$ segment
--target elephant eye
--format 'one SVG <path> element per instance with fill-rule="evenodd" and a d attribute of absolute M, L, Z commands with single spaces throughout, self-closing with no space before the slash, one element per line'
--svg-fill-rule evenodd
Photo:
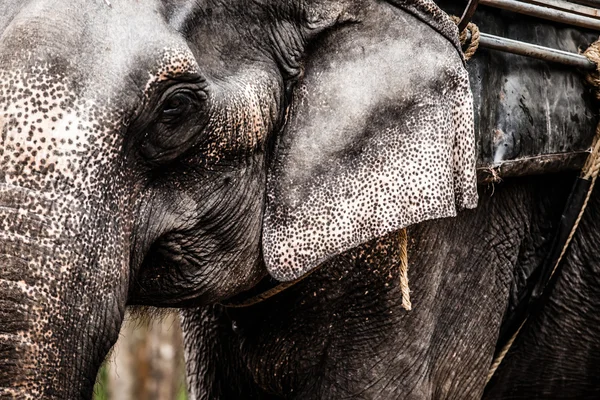
<path fill-rule="evenodd" d="M 172 122 L 187 114 L 195 108 L 200 101 L 206 100 L 206 94 L 202 91 L 197 92 L 187 89 L 183 89 L 172 94 L 164 101 L 161 112 L 161 120 L 167 122 Z"/>
<path fill-rule="evenodd" d="M 163 114 L 168 116 L 181 114 L 184 110 L 191 102 L 191 98 L 187 94 L 179 93 L 168 99 L 168 100 L 163 109 Z"/>
<path fill-rule="evenodd" d="M 173 94 L 164 101 L 161 112 L 160 116 L 162 120 L 172 120 L 182 116 L 187 113 L 190 109 L 194 101 L 194 94 L 188 90 L 180 91 Z"/>
<path fill-rule="evenodd" d="M 142 114 L 146 118 L 140 118 L 140 126 L 133 125 L 133 129 L 138 128 L 141 134 L 139 143 L 141 155 L 152 164 L 160 164 L 172 161 L 190 149 L 203 138 L 202 133 L 209 117 L 208 94 L 204 89 L 191 84 L 185 86 L 173 87 L 167 90 L 152 108 L 148 107 L 146 113 Z"/>

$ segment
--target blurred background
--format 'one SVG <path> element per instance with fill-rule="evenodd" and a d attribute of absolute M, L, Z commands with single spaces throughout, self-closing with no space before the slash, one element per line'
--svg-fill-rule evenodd
<path fill-rule="evenodd" d="M 133 316 L 128 313 L 120 333 L 120 338 L 98 374 L 97 380 L 94 392 L 94 400 L 187 400 L 187 392 L 185 382 L 185 369 L 181 331 L 178 314 L 173 312 L 153 316 L 145 314 Z"/>

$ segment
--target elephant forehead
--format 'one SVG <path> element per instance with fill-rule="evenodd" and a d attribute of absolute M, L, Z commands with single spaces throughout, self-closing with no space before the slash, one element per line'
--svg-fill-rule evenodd
<path fill-rule="evenodd" d="M 47 182 L 60 180 L 67 184 L 90 184 L 99 168 L 108 165 L 116 154 L 115 150 L 122 139 L 117 130 L 114 112 L 109 111 L 106 102 L 91 98 L 85 99 L 75 94 L 61 74 L 51 73 L 47 65 L 39 64 L 27 70 L 10 70 L 0 71 L 0 115 L 2 119 L 3 157 L 0 162 L 6 183 L 19 185 L 37 180 Z"/>

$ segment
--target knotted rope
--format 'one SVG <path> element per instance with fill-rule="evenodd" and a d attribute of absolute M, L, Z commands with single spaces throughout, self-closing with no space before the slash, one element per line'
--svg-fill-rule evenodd
<path fill-rule="evenodd" d="M 587 207 L 597 180 L 600 169 L 600 122 L 596 129 L 594 140 L 591 149 L 590 153 L 581 171 L 580 178 L 590 182 L 589 188 L 578 215 L 573 225 L 566 241 L 556 262 L 553 267 L 550 277 L 550 281 L 557 270 L 577 231 L 579 225 Z M 584 53 L 589 60 L 596 64 L 597 68 L 595 71 L 587 75 L 586 80 L 594 89 L 596 98 L 600 101 L 600 39 L 591 45 Z M 528 318 L 525 319 L 513 335 L 501 350 L 495 357 L 488 373 L 486 384 L 490 381 L 515 341 L 526 322 Z"/>
<path fill-rule="evenodd" d="M 471 59 L 478 49 L 480 41 L 480 31 L 477 25 L 473 23 L 468 23 L 465 29 L 461 32 L 459 32 L 459 38 L 460 42 L 463 47 L 463 51 L 466 62 Z M 451 16 L 452 20 L 458 25 L 460 18 L 455 16 Z M 466 45 L 466 49 L 464 48 Z"/>

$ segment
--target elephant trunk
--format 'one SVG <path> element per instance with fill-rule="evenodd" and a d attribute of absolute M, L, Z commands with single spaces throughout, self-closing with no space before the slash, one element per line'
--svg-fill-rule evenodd
<path fill-rule="evenodd" d="M 0 398 L 71 399 L 90 398 L 96 372 L 109 349 L 116 340 L 124 312 L 128 279 L 124 233 L 116 218 L 89 196 L 43 191 L 4 183 L 0 185 L 0 327 Z"/>

